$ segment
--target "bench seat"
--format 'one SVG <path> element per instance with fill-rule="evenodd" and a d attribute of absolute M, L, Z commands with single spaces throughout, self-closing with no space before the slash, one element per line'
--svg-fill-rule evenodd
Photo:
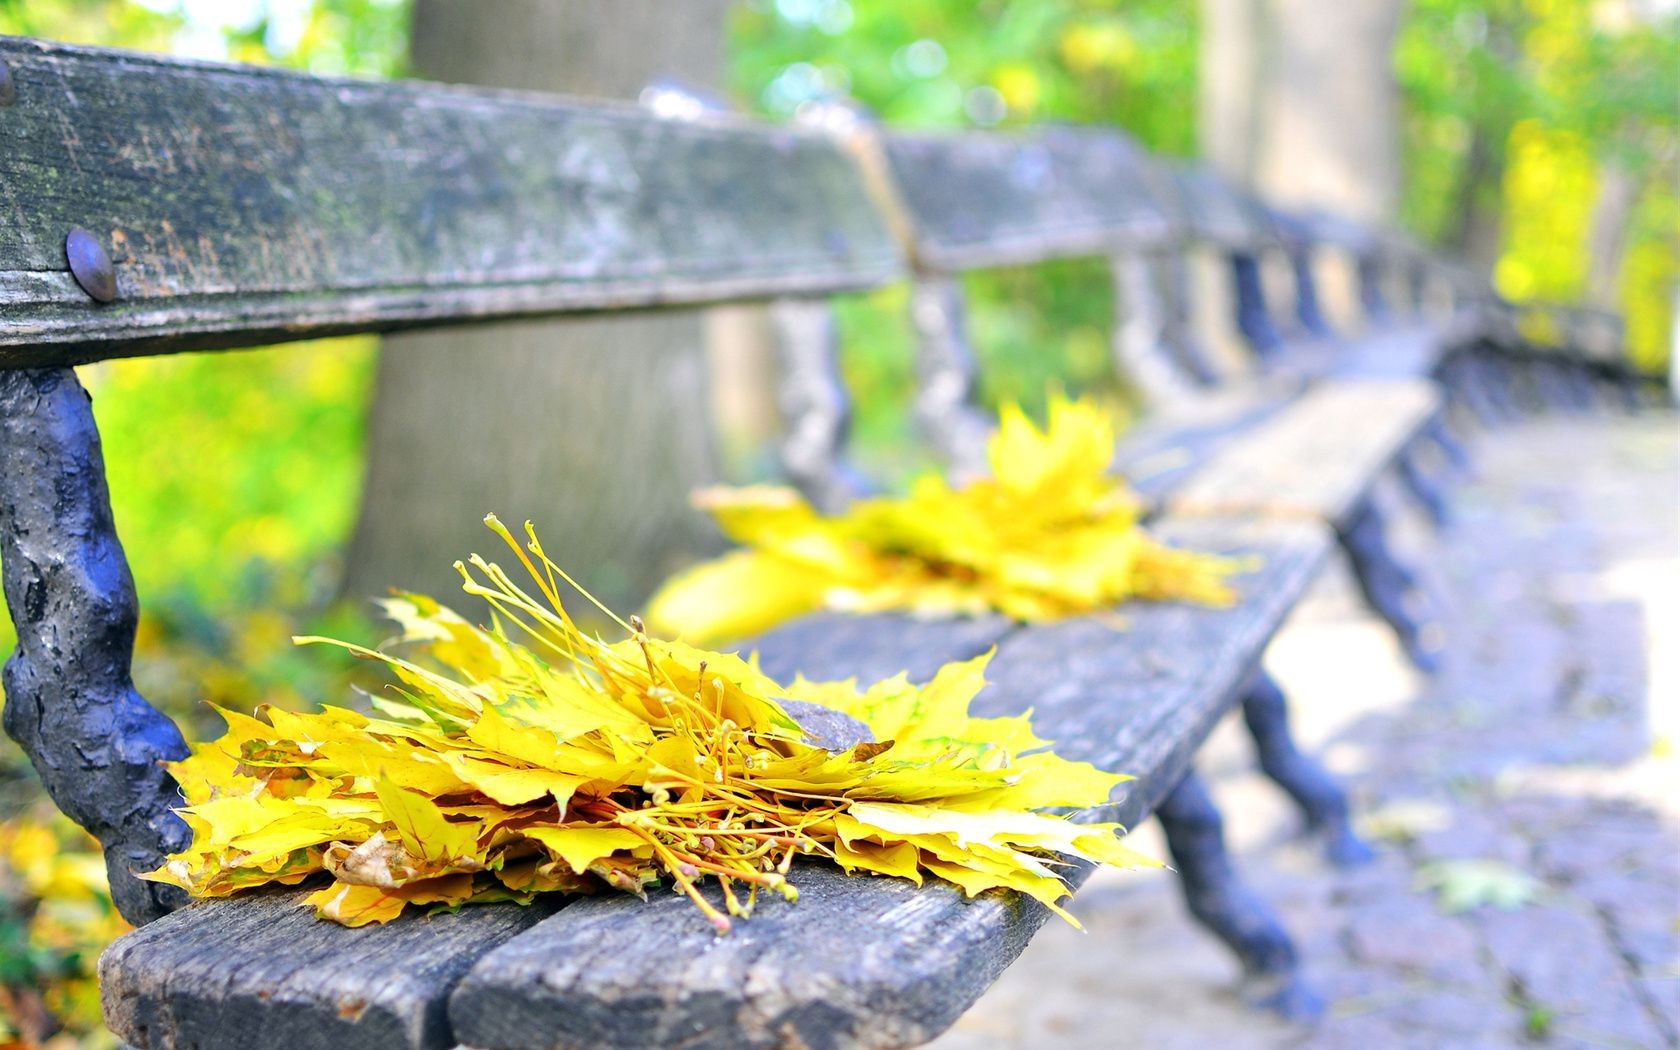
<path fill-rule="evenodd" d="M 1254 380 L 1212 388 L 1161 406 L 1121 433 L 1116 450 L 1116 469 L 1138 493 L 1157 501 L 1170 489 L 1232 439 L 1282 410 L 1306 389 L 1306 379 L 1295 375 L 1266 375 Z"/>
<path fill-rule="evenodd" d="M 1434 375 L 1441 362 L 1460 341 L 1454 329 L 1430 322 L 1418 321 L 1383 327 L 1354 339 L 1312 339 L 1291 342 L 1267 357 L 1265 367 L 1287 374 L 1309 377 L 1376 379 L 1427 378 Z"/>
<path fill-rule="evenodd" d="M 1350 379 L 1319 383 L 1285 410 L 1244 433 L 1243 441 L 1224 444 L 1205 464 L 1167 496 L 1166 505 L 1174 514 L 1257 515 L 1317 519 L 1341 526 L 1360 506 L 1373 483 L 1440 411 L 1444 400 L 1437 385 L 1425 379 Z"/>
<path fill-rule="evenodd" d="M 485 906 L 433 918 L 404 917 L 384 927 L 350 930 L 320 922 L 294 906 L 299 892 L 273 892 L 193 905 L 119 939 L 100 961 L 106 1020 L 121 1038 L 138 1048 L 333 1045 L 405 1048 L 667 1047 L 900 1047 L 927 1041 L 954 1021 L 1017 955 L 1049 914 L 1035 903 L 1000 892 L 969 900 L 948 884 L 850 876 L 813 864 L 797 876 L 802 898 L 795 906 L 767 900 L 754 918 L 718 939 L 681 896 L 661 893 L 648 903 L 622 895 L 531 907 Z M 1035 726 L 1065 755 L 1138 776 L 1115 803 L 1081 817 L 1137 824 L 1174 786 L 1212 725 L 1240 698 L 1267 642 L 1321 566 L 1329 542 L 1321 525 L 1304 521 L 1236 521 L 1208 518 L 1160 524 L 1166 538 L 1206 550 L 1259 553 L 1259 567 L 1239 580 L 1242 601 L 1225 610 L 1166 604 L 1129 606 L 1118 629 L 1113 616 L 1018 628 L 997 618 L 926 623 L 898 616 L 808 618 L 759 639 L 764 667 L 774 675 L 877 677 L 905 669 L 924 679 L 941 663 L 999 647 L 975 709 L 989 715 L 1035 710 Z"/>

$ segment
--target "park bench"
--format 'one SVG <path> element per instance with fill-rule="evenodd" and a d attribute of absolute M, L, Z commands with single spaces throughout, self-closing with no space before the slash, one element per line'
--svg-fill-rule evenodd
<path fill-rule="evenodd" d="M 1223 226 L 1234 231 L 1217 239 L 1229 271 L 1235 326 L 1251 355 L 1248 365 L 1278 379 L 1336 380 L 1308 397 L 1315 408 L 1272 423 L 1282 441 L 1308 442 L 1276 462 L 1303 462 L 1345 442 L 1361 443 L 1384 461 L 1439 526 L 1450 517 L 1443 477 L 1468 468 L 1468 456 L 1448 425 L 1446 402 L 1456 393 L 1447 387 L 1451 367 L 1477 339 L 1476 316 L 1453 309 L 1438 281 L 1433 262 L 1409 239 L 1373 230 L 1324 212 L 1290 213 L 1269 206 L 1202 169 L 1178 184 L 1190 210 L 1223 215 Z M 1283 495 L 1272 508 L 1290 513 L 1315 513 L 1343 525 L 1342 536 L 1370 527 L 1366 515 L 1387 516 L 1360 488 L 1372 474 L 1364 470 L 1342 480 L 1321 474 L 1307 498 Z M 1359 568 L 1369 599 L 1394 625 L 1422 667 L 1433 659 L 1419 650 L 1417 626 L 1405 617 L 1403 604 L 1428 606 L 1409 567 L 1386 563 L 1372 570 L 1396 587 L 1368 585 L 1377 578 Z M 1340 333 L 1327 321 L 1317 286 L 1326 253 L 1341 263 L 1363 314 L 1361 330 L 1354 337 Z M 1238 454 L 1202 479 L 1220 490 L 1219 500 L 1254 499 L 1290 480 L 1273 470 L 1252 476 L 1253 451 Z M 1413 417 L 1385 436 L 1382 416 L 1364 423 L 1363 401 L 1412 406 Z M 1246 486 L 1226 491 L 1221 477 L 1247 476 Z M 1396 604 L 1395 593 L 1413 594 L 1411 602 Z M 1207 492 L 1195 492 L 1195 505 L 1206 505 Z M 1250 450 L 1265 450 L 1267 442 L 1244 443 Z M 1357 460 L 1342 450 L 1344 463 Z"/>
<path fill-rule="evenodd" d="M 111 515 L 91 407 L 70 366 L 111 357 L 252 346 L 337 333 L 741 300 L 793 303 L 783 316 L 810 319 L 812 302 L 904 278 L 910 271 L 861 169 L 829 135 L 722 118 L 668 121 L 630 107 L 417 83 L 362 83 L 0 38 L 0 119 L 10 142 L 0 196 L 12 220 L 0 232 L 0 557 L 19 644 L 5 671 L 6 721 L 59 806 L 103 841 L 117 906 L 141 928 L 112 945 L 100 963 L 107 1022 L 133 1047 L 909 1046 L 947 1027 L 1017 955 L 1049 913 L 1007 893 L 967 899 L 951 885 L 848 876 L 816 865 L 800 873 L 798 905 L 767 907 L 721 940 L 675 896 L 645 903 L 628 896 L 483 907 L 353 931 L 313 919 L 289 891 L 186 904 L 175 891 L 133 878 L 186 842 L 164 761 L 184 753 L 179 731 L 140 697 L 129 676 L 137 600 Z M 1289 1014 L 1312 1010 L 1288 936 L 1232 871 L 1216 810 L 1190 766 L 1194 752 L 1218 718 L 1242 702 L 1273 776 L 1342 807 L 1339 792 L 1289 743 L 1277 692 L 1256 675 L 1263 647 L 1321 567 L 1329 545 L 1320 517 L 1253 513 L 1159 514 L 1158 533 L 1205 550 L 1260 555 L 1235 607 L 1136 606 L 1123 633 L 1095 617 L 1028 629 L 995 618 L 924 622 L 896 616 L 806 618 L 757 640 L 767 671 L 829 677 L 928 676 L 940 663 L 997 648 L 980 712 L 1036 711 L 1036 727 L 1066 755 L 1137 775 L 1120 799 L 1080 819 L 1161 820 L 1191 911 L 1237 950 L 1261 998 Z"/>
<path fill-rule="evenodd" d="M 1572 411 L 1606 406 L 1632 410 L 1667 400 L 1664 379 L 1638 371 L 1623 351 L 1625 335 L 1621 316 L 1601 309 L 1534 301 L 1519 304 L 1500 303 L 1500 319 L 1488 344 L 1507 382 L 1506 401 L 1536 407 L 1560 407 Z"/>
<path fill-rule="evenodd" d="M 1446 385 L 1477 418 L 1490 423 L 1524 412 L 1548 409 L 1583 410 L 1598 407 L 1627 410 L 1673 403 L 1673 378 L 1641 371 L 1626 355 L 1624 323 L 1619 315 L 1602 309 L 1539 301 L 1512 302 L 1497 294 L 1487 276 L 1446 260 L 1431 259 L 1430 268 L 1447 296 L 1460 305 L 1459 314 L 1472 318 L 1470 351 L 1453 357 L 1443 368 Z"/>
<path fill-rule="evenodd" d="M 1319 376 L 1309 385 L 1297 376 L 1220 377 L 1216 368 L 1172 365 L 1207 360 L 1189 335 L 1183 292 L 1172 293 L 1174 254 L 1190 241 L 1230 256 L 1236 280 L 1235 311 L 1267 308 L 1242 293 L 1243 262 L 1270 245 L 1270 229 L 1251 221 L 1241 198 L 1204 169 L 1180 166 L 1170 177 L 1118 131 L 1058 128 L 1029 134 L 877 132 L 862 124 L 851 134 L 884 199 L 893 227 L 905 238 L 913 270 L 911 314 L 917 334 L 918 412 L 925 430 L 956 473 L 977 470 L 989 424 L 977 404 L 978 360 L 969 339 L 960 274 L 988 267 L 1094 255 L 1108 259 L 1127 314 L 1136 311 L 1146 322 L 1122 321 L 1114 331 L 1116 365 L 1163 409 L 1120 437 L 1118 467 L 1160 509 L 1178 515 L 1266 516 L 1325 522 L 1334 529 L 1372 606 L 1392 625 L 1411 659 L 1423 669 L 1433 668 L 1441 640 L 1418 575 L 1393 548 L 1373 486 L 1392 467 L 1410 468 L 1411 447 L 1438 417 L 1442 397 L 1428 377 Z M 1204 375 L 1215 379 L 1202 394 L 1191 383 Z"/>

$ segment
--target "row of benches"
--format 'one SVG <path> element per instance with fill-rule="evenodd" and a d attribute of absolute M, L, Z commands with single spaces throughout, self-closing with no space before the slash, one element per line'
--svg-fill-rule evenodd
<path fill-rule="evenodd" d="M 1216 811 L 1190 760 L 1215 721 L 1240 705 L 1266 772 L 1292 795 L 1336 864 L 1363 860 L 1341 789 L 1290 741 L 1284 695 L 1259 667 L 1267 642 L 1340 541 L 1367 595 L 1421 667 L 1431 667 L 1441 643 L 1413 571 L 1390 547 L 1377 480 L 1393 469 L 1434 514 L 1444 513 L 1439 467 L 1463 455 L 1444 425 L 1441 381 L 1494 336 L 1473 286 L 1413 247 L 1323 216 L 1279 215 L 1200 168 L 1161 163 L 1114 131 L 1055 129 L 1028 134 L 898 134 L 832 108 L 815 128 L 777 127 L 715 114 L 677 121 L 630 107 L 426 84 L 343 81 L 0 38 L 9 91 L 0 118 L 11 147 L 0 162 L 0 390 L 0 557 L 20 644 L 5 670 L 6 721 L 60 807 L 104 841 L 117 905 L 142 928 L 115 943 L 100 964 L 108 1024 L 134 1047 L 909 1046 L 945 1029 L 1019 953 L 1047 915 L 1031 901 L 810 868 L 797 906 L 767 908 L 720 940 L 679 901 L 612 896 L 522 908 L 498 905 L 353 931 L 313 920 L 288 892 L 193 904 L 133 877 L 185 842 L 162 761 L 182 754 L 180 733 L 137 694 L 128 673 L 137 601 L 111 517 L 93 415 L 70 366 L 107 357 L 258 345 L 332 333 L 745 299 L 772 302 L 782 346 L 786 473 L 821 505 L 834 508 L 867 486 L 846 456 L 848 409 L 829 297 L 907 279 L 918 346 L 918 417 L 955 472 L 974 471 L 985 431 L 960 276 L 971 270 L 1081 256 L 1108 257 L 1123 305 L 1113 357 L 1152 409 L 1117 449 L 1162 535 L 1197 548 L 1262 556 L 1233 609 L 1138 606 L 1121 632 L 1089 619 L 1027 628 L 995 618 L 943 622 L 822 614 L 754 640 L 770 674 L 873 679 L 999 649 L 978 707 L 990 715 L 1026 709 L 1063 754 L 1136 775 L 1123 797 L 1090 818 L 1161 821 L 1192 913 L 1238 953 L 1256 999 L 1294 1017 L 1317 1011 L 1287 934 L 1232 870 Z M 1182 254 L 1190 247 L 1222 257 L 1249 361 L 1221 360 L 1196 338 Z M 1328 325 L 1314 278 L 1328 255 L 1350 260 L 1367 316 L 1353 339 Z M 1274 294 L 1282 258 L 1287 302 Z"/>

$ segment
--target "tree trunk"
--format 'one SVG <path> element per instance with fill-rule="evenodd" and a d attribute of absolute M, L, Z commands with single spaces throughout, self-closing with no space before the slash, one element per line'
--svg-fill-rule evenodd
<path fill-rule="evenodd" d="M 1401 0 L 1202 0 L 1200 135 L 1202 153 L 1223 175 L 1284 207 L 1326 209 L 1369 223 L 1392 224 L 1397 216 L 1402 178 L 1400 154 L 1400 101 L 1391 58 L 1402 7 Z M 1326 257 L 1316 269 L 1321 308 L 1337 327 L 1351 331 L 1362 319 L 1350 259 Z M 1228 319 L 1235 309 L 1222 275 L 1206 309 Z M 1224 322 L 1204 335 L 1216 347 L 1232 340 Z"/>
<path fill-rule="evenodd" d="M 1617 308 L 1621 271 L 1629 224 L 1640 195 L 1640 182 L 1626 165 L 1613 158 L 1600 165 L 1597 190 L 1591 215 L 1587 241 L 1587 300 L 1595 306 L 1612 310 Z"/>
<path fill-rule="evenodd" d="M 1456 203 L 1444 243 L 1460 258 L 1488 269 L 1496 262 L 1500 252 L 1502 235 L 1501 208 L 1504 167 L 1503 146 L 1490 143 L 1496 133 L 1478 124 L 1474 129 L 1459 178 Z M 1502 126 L 1498 132 L 1501 144 L 1509 129 Z"/>
<path fill-rule="evenodd" d="M 369 426 L 367 475 L 344 588 L 352 598 L 412 587 L 454 601 L 460 582 L 450 565 L 473 550 L 502 556 L 480 519 L 493 510 L 515 529 L 526 518 L 536 521 L 551 555 L 606 602 L 630 611 L 683 553 L 711 546 L 715 535 L 687 505 L 689 491 L 716 478 L 702 318 L 693 310 L 525 323 L 390 336 L 383 344 Z M 494 5 L 444 0 L 416 0 L 411 49 L 414 75 L 438 80 L 631 99 L 651 80 L 665 77 L 703 90 L 715 86 L 721 73 L 724 0 L 500 0 Z"/>
<path fill-rule="evenodd" d="M 1401 182 L 1398 90 L 1390 60 L 1401 10 L 1400 0 L 1203 0 L 1203 39 L 1201 91 L 1201 142 L 1203 154 L 1228 176 L 1283 205 L 1325 207 L 1365 221 L 1392 222 L 1397 212 Z"/>

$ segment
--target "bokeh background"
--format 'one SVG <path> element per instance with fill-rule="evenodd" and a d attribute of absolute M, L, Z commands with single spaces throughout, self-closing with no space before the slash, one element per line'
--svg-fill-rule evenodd
<path fill-rule="evenodd" d="M 714 541 L 693 526 L 648 528 L 629 555 L 610 546 L 627 534 L 595 510 L 626 490 L 631 472 L 664 494 L 628 498 L 641 522 L 682 521 L 682 489 L 709 472 L 733 481 L 769 477 L 774 417 L 761 317 L 727 310 L 646 325 L 627 348 L 623 329 L 501 330 L 481 338 L 545 353 L 557 338 L 576 352 L 554 383 L 599 380 L 588 399 L 611 405 L 613 392 L 652 384 L 692 409 L 702 455 L 650 471 L 630 466 L 670 434 L 636 439 L 637 423 L 558 410 L 555 389 L 513 408 L 491 401 L 481 417 L 450 415 L 435 398 L 489 364 L 450 335 L 403 336 L 381 374 L 377 339 L 341 339 L 254 352 L 109 362 L 83 369 L 105 443 L 113 501 L 143 603 L 136 676 L 147 697 L 201 737 L 218 727 L 205 704 L 298 706 L 344 694 L 352 669 L 288 644 L 296 632 L 378 638 L 361 597 L 395 583 L 438 588 L 459 545 L 433 558 L 448 518 L 469 537 L 484 510 L 562 521 L 568 563 L 613 600 L 632 604 L 673 561 Z M 408 0 L 0 0 L 0 33 L 378 78 L 411 75 L 634 97 L 649 73 L 671 73 L 732 107 L 784 121 L 820 99 L 849 95 L 894 125 L 1007 127 L 1047 121 L 1116 124 L 1162 155 L 1213 157 L 1278 186 L 1252 139 L 1259 117 L 1233 130 L 1231 107 L 1292 44 L 1255 31 L 1259 0 L 763 0 L 684 2 L 682 16 L 635 14 L 635 4 L 579 3 L 568 26 L 545 35 L 517 22 L 511 5 L 422 0 L 419 22 Z M 1366 30 L 1335 43 L 1372 70 L 1393 118 L 1379 133 L 1383 173 L 1370 199 L 1333 202 L 1391 221 L 1426 243 L 1486 269 L 1506 297 L 1597 305 L 1625 316 L 1628 357 L 1651 372 L 1668 368 L 1680 275 L 1680 3 L 1663 0 L 1287 0 L 1290 18 L 1363 11 Z M 27 762 L 0 740 L 0 1045 L 103 1043 L 89 970 L 96 949 L 120 927 L 101 896 L 99 864 L 37 798 Z M 1104 268 L 1094 261 L 979 274 L 968 281 L 987 400 L 1040 401 L 1048 381 L 1124 399 L 1107 350 L 1115 303 Z M 931 461 L 905 454 L 914 364 L 903 287 L 844 301 L 845 377 L 856 397 L 858 457 L 886 479 L 901 478 Z M 559 466 L 506 506 L 482 506 L 515 439 L 567 428 L 549 462 L 581 468 L 574 481 Z M 417 504 L 382 494 L 399 459 L 437 480 Z M 504 19 L 523 49 L 485 38 L 465 47 L 457 22 Z M 394 390 L 396 361 L 406 376 L 440 372 L 433 389 Z M 579 450 L 621 445 L 622 463 Z M 0 652 L 10 651 L 10 622 L 0 618 Z"/>

